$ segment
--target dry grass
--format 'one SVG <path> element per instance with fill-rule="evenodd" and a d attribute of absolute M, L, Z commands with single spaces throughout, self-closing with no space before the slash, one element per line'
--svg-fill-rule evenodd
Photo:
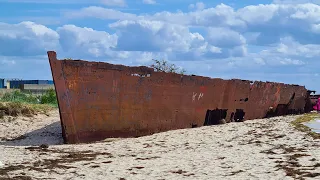
<path fill-rule="evenodd" d="M 320 139 L 320 134 L 317 133 L 312 131 L 311 128 L 308 127 L 303 124 L 303 123 L 311 121 L 315 119 L 316 118 L 320 118 L 320 115 L 317 113 L 307 113 L 309 114 L 305 114 L 298 118 L 296 120 L 291 122 L 291 123 L 296 129 L 300 131 L 305 132 L 309 135 L 315 139 Z"/>
<path fill-rule="evenodd" d="M 30 104 L 18 102 L 0 102 L 0 119 L 1 119 L 5 116 L 11 116 L 15 117 L 20 116 L 32 117 L 34 115 L 39 114 L 37 113 L 43 114 L 47 114 L 49 111 L 54 109 L 54 107 L 50 105 L 44 104 Z"/>

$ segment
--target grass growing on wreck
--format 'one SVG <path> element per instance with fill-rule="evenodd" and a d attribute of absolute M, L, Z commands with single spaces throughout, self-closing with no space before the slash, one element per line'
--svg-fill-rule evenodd
<path fill-rule="evenodd" d="M 320 134 L 317 133 L 312 131 L 312 129 L 305 125 L 303 123 L 311 121 L 315 119 L 316 118 L 320 118 L 320 115 L 317 113 L 309 113 L 301 116 L 295 120 L 290 123 L 296 128 L 296 129 L 300 131 L 305 132 L 309 135 L 315 139 L 320 139 Z"/>

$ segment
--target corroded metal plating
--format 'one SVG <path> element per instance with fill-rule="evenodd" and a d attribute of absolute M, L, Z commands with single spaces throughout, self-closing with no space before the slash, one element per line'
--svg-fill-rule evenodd
<path fill-rule="evenodd" d="M 227 80 L 197 76 L 190 76 L 171 73 L 156 72 L 152 69 L 147 67 L 130 67 L 99 62 L 90 62 L 79 60 L 57 60 L 55 51 L 49 51 L 48 56 L 57 95 L 62 126 L 65 143 L 74 143 L 89 142 L 111 137 L 136 137 L 169 130 L 203 126 L 208 110 L 220 109 L 227 110 L 224 118 L 229 121 L 238 110 L 245 113 L 246 120 L 266 117 L 291 113 L 304 113 L 308 94 L 307 89 L 303 86 L 258 81 L 254 82 L 236 79 Z"/>

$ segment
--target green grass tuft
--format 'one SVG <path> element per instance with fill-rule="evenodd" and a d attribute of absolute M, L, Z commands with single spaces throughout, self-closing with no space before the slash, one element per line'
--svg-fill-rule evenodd
<path fill-rule="evenodd" d="M 17 91 L 9 92 L 5 93 L 1 99 L 0 97 L 0 101 L 3 102 L 13 102 L 30 103 L 38 103 L 38 101 L 37 97 L 31 94 L 32 93 L 23 92 L 16 90 Z"/>

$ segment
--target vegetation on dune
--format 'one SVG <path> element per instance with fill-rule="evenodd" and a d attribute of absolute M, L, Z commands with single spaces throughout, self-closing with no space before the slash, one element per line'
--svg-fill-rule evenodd
<path fill-rule="evenodd" d="M 57 105 L 57 100 L 56 93 L 54 89 L 50 89 L 46 91 L 46 93 L 41 96 L 40 97 L 40 103 L 42 104 L 46 104 Z"/>
<path fill-rule="evenodd" d="M 314 120 L 316 118 L 320 118 L 320 115 L 317 113 L 309 113 L 301 116 L 294 121 L 291 122 L 291 123 L 296 129 L 300 131 L 305 132 L 309 135 L 315 139 L 320 139 L 320 134 L 317 133 L 312 131 L 312 129 L 308 127 L 303 124 L 304 123 Z"/>
<path fill-rule="evenodd" d="M 26 116 L 32 116 L 38 113 L 41 113 L 46 114 L 51 110 L 57 107 L 57 100 L 55 90 L 51 89 L 48 89 L 44 94 L 40 95 L 37 96 L 30 93 L 17 91 L 6 93 L 1 97 L 0 98 L 0 119 L 4 117 L 5 116 L 17 116 L 21 115 Z"/>
<path fill-rule="evenodd" d="M 0 99 L 1 102 L 13 102 L 30 103 L 34 104 L 38 103 L 38 101 L 37 97 L 32 95 L 31 93 L 23 92 L 16 90 L 17 91 L 9 92 L 5 93 Z"/>
<path fill-rule="evenodd" d="M 29 108 L 25 105 L 19 102 L 9 102 L 5 103 L 1 102 L 0 105 L 0 118 L 2 118 L 6 115 L 11 116 L 17 116 L 21 114 L 27 116 L 31 116 L 35 114 L 35 111 L 31 108 Z"/>

